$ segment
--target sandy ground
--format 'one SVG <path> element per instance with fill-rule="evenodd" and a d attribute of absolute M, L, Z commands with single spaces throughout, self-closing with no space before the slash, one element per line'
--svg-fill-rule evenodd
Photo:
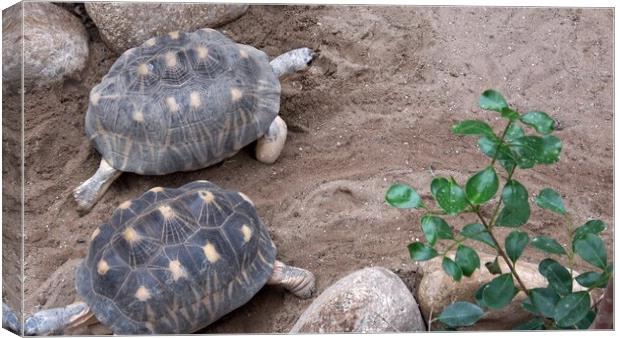
<path fill-rule="evenodd" d="M 281 115 L 289 126 L 289 138 L 280 160 L 271 166 L 255 161 L 249 147 L 222 164 L 193 172 L 154 177 L 123 174 L 91 212 L 80 218 L 70 191 L 96 171 L 100 157 L 84 137 L 83 126 L 89 90 L 102 78 L 116 59 L 91 28 L 90 60 L 81 80 L 69 81 L 55 89 L 28 93 L 25 100 L 25 197 L 25 313 L 69 303 L 75 295 L 69 265 L 87 252 L 88 239 L 95 226 L 107 219 L 117 205 L 155 186 L 175 187 L 196 179 L 208 179 L 224 187 L 243 191 L 253 199 L 277 246 L 280 260 L 314 271 L 320 291 L 352 271 L 368 266 L 383 266 L 397 272 L 413 290 L 419 277 L 415 264 L 408 259 L 406 245 L 421 236 L 418 212 L 404 212 L 388 207 L 382 199 L 391 182 L 402 181 L 415 185 L 428 201 L 430 182 L 434 175 L 452 175 L 461 183 L 485 163 L 473 140 L 452 136 L 448 129 L 456 121 L 476 118 L 488 121 L 496 128 L 504 127 L 497 114 L 476 108 L 480 92 L 491 87 L 503 92 L 511 105 L 520 110 L 545 110 L 560 124 L 559 136 L 564 142 L 559 164 L 516 174 L 532 194 L 544 186 L 559 190 L 578 225 L 590 218 L 600 218 L 610 226 L 603 236 L 611 248 L 613 225 L 613 50 L 612 46 L 613 10 L 604 9 L 550 9 L 310 6 L 252 6 L 246 16 L 221 28 L 231 39 L 260 48 L 272 57 L 295 47 L 308 46 L 321 52 L 311 70 L 283 82 Z M 204 332 L 287 332 L 311 300 L 301 300 L 274 287 L 265 287 L 252 301 L 207 328 Z M 566 244 L 565 226 L 555 216 L 534 207 L 527 230 L 532 234 L 555 235 Z M 16 306 L 18 255 L 3 255 L 6 300 Z M 4 242 L 7 249 L 18 240 L 15 223 L 18 208 L 5 189 Z M 5 153 L 2 173 L 11 180 L 18 173 Z M 3 104 L 5 113 L 18 108 L 18 101 L 6 95 Z M 17 129 L 5 132 L 5 145 L 15 141 Z M 543 257 L 529 248 L 525 255 L 533 259 Z M 450 221 L 458 230 L 467 219 Z"/>

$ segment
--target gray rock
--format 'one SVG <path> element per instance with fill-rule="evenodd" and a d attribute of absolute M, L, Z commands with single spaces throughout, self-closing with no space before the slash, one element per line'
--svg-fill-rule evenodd
<path fill-rule="evenodd" d="M 85 6 L 88 13 L 97 27 L 103 40 L 110 49 L 119 54 L 130 48 L 135 47 L 152 37 L 162 35 L 176 30 L 190 32 L 202 28 L 212 28 L 220 26 L 236 19 L 247 11 L 248 5 L 198 4 L 190 4 L 176 3 L 172 4 L 150 3 L 108 3 L 88 2 Z"/>
<path fill-rule="evenodd" d="M 471 277 L 464 277 L 458 282 L 454 282 L 443 270 L 441 266 L 441 259 L 434 259 L 419 263 L 423 271 L 423 275 L 416 297 L 425 318 L 437 318 L 445 307 L 457 301 L 466 301 L 475 303 L 475 294 L 480 286 L 489 282 L 498 275 L 493 275 L 484 267 L 484 263 L 495 260 L 495 256 L 479 252 L 481 267 L 474 272 Z M 522 291 L 516 295 L 511 303 L 501 310 L 491 310 L 480 320 L 466 330 L 510 330 L 517 325 L 525 322 L 533 318 L 532 314 L 522 309 L 521 304 L 526 296 Z M 538 265 L 519 260 L 516 269 L 527 288 L 546 287 L 548 282 L 538 271 Z M 498 261 L 503 273 L 510 272 L 509 268 L 500 257 Z M 455 253 L 447 255 L 453 259 Z M 577 285 L 576 290 L 582 289 Z"/>
<path fill-rule="evenodd" d="M 3 70 L 2 77 L 5 84 L 15 87 L 20 85 L 21 70 L 22 44 L 24 61 L 24 84 L 25 88 L 43 87 L 59 82 L 68 77 L 76 77 L 79 72 L 84 69 L 88 58 L 88 39 L 86 31 L 78 18 L 72 15 L 67 11 L 51 3 L 37 2 L 24 2 L 13 6 L 3 11 Z M 24 29 L 22 36 L 22 17 Z"/>
<path fill-rule="evenodd" d="M 356 271 L 344 277 L 328 288 L 306 309 L 294 326 L 290 333 L 324 333 L 347 332 L 369 333 L 388 332 L 421 331 L 425 330 L 424 322 L 414 298 L 400 278 L 389 270 L 381 267 L 375 267 Z"/>

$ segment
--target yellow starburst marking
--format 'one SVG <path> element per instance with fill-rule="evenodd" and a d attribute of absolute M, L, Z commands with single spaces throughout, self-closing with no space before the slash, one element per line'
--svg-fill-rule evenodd
<path fill-rule="evenodd" d="M 144 116 L 143 112 L 139 111 L 135 111 L 132 115 L 132 119 L 137 122 L 143 122 L 144 120 Z"/>
<path fill-rule="evenodd" d="M 220 258 L 220 256 L 214 245 L 210 243 L 208 243 L 203 247 L 203 251 L 206 257 L 209 262 L 213 263 L 217 262 Z"/>
<path fill-rule="evenodd" d="M 144 42 L 148 46 L 154 46 L 156 43 L 157 39 L 155 38 L 151 38 Z"/>
<path fill-rule="evenodd" d="M 179 106 L 177 103 L 175 98 L 171 96 L 166 98 L 166 104 L 168 108 L 171 112 L 178 112 L 179 110 Z"/>
<path fill-rule="evenodd" d="M 169 264 L 169 269 L 171 273 L 174 280 L 175 281 L 176 281 L 181 278 L 186 277 L 186 273 L 184 268 L 178 260 L 171 260 Z"/>
<path fill-rule="evenodd" d="M 240 100 L 242 96 L 242 92 L 240 89 L 232 87 L 230 91 L 232 100 L 235 101 L 236 101 Z"/>
<path fill-rule="evenodd" d="M 200 46 L 196 48 L 196 50 L 197 54 L 200 59 L 206 59 L 208 55 L 208 48 L 203 46 Z"/>
<path fill-rule="evenodd" d="M 165 190 L 161 187 L 155 187 L 151 189 L 150 190 L 150 191 L 158 193 L 159 192 L 161 192 Z"/>
<path fill-rule="evenodd" d="M 190 107 L 195 108 L 196 108 L 200 107 L 201 103 L 200 93 L 197 91 L 192 91 L 190 94 Z"/>
<path fill-rule="evenodd" d="M 147 65 L 148 64 L 142 63 L 137 68 L 137 73 L 142 76 L 148 75 L 149 73 L 149 69 Z"/>
<path fill-rule="evenodd" d="M 123 232 L 123 237 L 125 240 L 131 244 L 132 244 L 140 240 L 140 235 L 136 232 L 134 228 L 130 227 L 127 227 Z"/>
<path fill-rule="evenodd" d="M 179 31 L 171 31 L 173 32 L 169 32 L 169 36 L 173 39 L 178 39 L 179 37 Z"/>
<path fill-rule="evenodd" d="M 119 207 L 121 209 L 127 209 L 131 207 L 132 202 L 129 200 L 127 201 L 126 201 L 120 204 Z"/>
<path fill-rule="evenodd" d="M 144 302 L 151 298 L 151 295 L 149 291 L 146 287 L 142 286 L 140 286 L 136 292 L 134 296 L 140 301 Z"/>
<path fill-rule="evenodd" d="M 97 271 L 99 275 L 105 275 L 109 269 L 110 268 L 108 264 L 105 260 L 102 259 L 98 262 L 97 267 Z"/>
<path fill-rule="evenodd" d="M 245 224 L 241 227 L 241 231 L 243 235 L 244 241 L 246 243 L 250 241 L 252 234 L 252 229 L 246 224 Z"/>
<path fill-rule="evenodd" d="M 208 191 L 200 191 L 200 193 L 199 193 L 201 197 L 206 204 L 209 204 L 213 202 L 215 198 L 212 192 Z"/>
<path fill-rule="evenodd" d="M 173 67 L 177 65 L 177 58 L 174 52 L 173 52 L 170 51 L 165 54 L 165 62 L 167 67 Z"/>
<path fill-rule="evenodd" d="M 173 217 L 174 216 L 174 212 L 172 208 L 168 205 L 162 205 L 158 207 L 158 209 L 159 211 L 165 219 L 169 219 Z"/>
<path fill-rule="evenodd" d="M 93 105 L 97 105 L 101 97 L 101 94 L 99 92 L 95 92 L 91 94 L 90 100 Z"/>
<path fill-rule="evenodd" d="M 248 54 L 245 50 L 240 48 L 239 51 L 239 53 L 240 57 L 246 59 L 244 58 L 248 58 Z"/>

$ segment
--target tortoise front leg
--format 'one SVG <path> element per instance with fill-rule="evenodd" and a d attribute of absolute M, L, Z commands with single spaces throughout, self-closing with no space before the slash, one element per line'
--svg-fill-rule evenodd
<path fill-rule="evenodd" d="M 278 158 L 283 150 L 287 135 L 287 127 L 283 119 L 277 116 L 271 124 L 267 133 L 262 137 L 258 139 L 256 149 L 256 156 L 259 161 L 263 163 L 270 164 L 274 163 Z"/>
<path fill-rule="evenodd" d="M 315 277 L 310 271 L 295 267 L 289 266 L 279 261 L 274 261 L 274 269 L 270 279 L 268 280 L 267 284 L 272 285 L 280 285 L 300 298 L 309 298 L 316 292 L 315 281 Z"/>
<path fill-rule="evenodd" d="M 19 335 L 21 335 L 21 323 L 17 316 L 11 308 L 3 302 L 2 305 L 2 328 Z"/>
<path fill-rule="evenodd" d="M 104 159 L 102 158 L 97 172 L 90 178 L 84 182 L 73 191 L 73 195 L 78 205 L 78 210 L 81 212 L 85 212 L 91 209 L 107 190 L 113 181 L 120 176 L 122 172 L 115 169 Z"/>
<path fill-rule="evenodd" d="M 29 336 L 34 335 L 38 336 L 56 334 L 62 334 L 65 329 L 74 328 L 84 324 L 88 324 L 90 320 L 94 318 L 94 315 L 87 304 L 83 302 L 77 302 L 65 307 L 48 309 L 40 311 L 27 318 L 24 323 L 24 334 Z"/>

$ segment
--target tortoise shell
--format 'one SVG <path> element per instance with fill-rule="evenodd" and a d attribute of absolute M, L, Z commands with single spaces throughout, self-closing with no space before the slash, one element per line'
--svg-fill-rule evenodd
<path fill-rule="evenodd" d="M 272 274 L 276 248 L 251 201 L 244 194 L 222 189 L 208 181 L 195 181 L 177 189 L 153 188 L 136 199 L 122 203 L 115 211 L 111 219 L 97 228 L 92 235 L 87 256 L 76 271 L 76 286 L 78 293 L 89 306 L 98 320 L 118 334 L 189 333 L 204 327 L 250 300 L 266 283 Z"/>
<path fill-rule="evenodd" d="M 273 71 L 266 54 L 250 46 L 235 43 L 216 30 L 202 29 L 192 33 L 172 32 L 167 35 L 148 40 L 138 47 L 128 50 L 118 58 L 102 81 L 91 90 L 85 124 L 86 134 L 104 159 L 117 170 L 142 174 L 162 175 L 167 173 L 200 169 L 221 161 L 233 155 L 241 148 L 263 136 L 279 112 L 281 84 Z"/>

